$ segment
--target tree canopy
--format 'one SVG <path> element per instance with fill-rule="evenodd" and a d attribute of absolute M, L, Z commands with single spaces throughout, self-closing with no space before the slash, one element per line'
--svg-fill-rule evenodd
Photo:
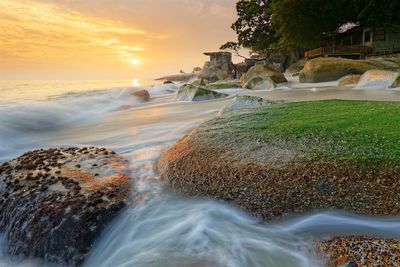
<path fill-rule="evenodd" d="M 281 49 L 304 47 L 310 47 L 319 44 L 323 36 L 337 32 L 342 27 L 345 25 L 357 24 L 373 28 L 377 27 L 388 26 L 396 28 L 400 28 L 400 0 L 337 0 L 333 1 L 321 0 L 239 0 L 236 5 L 238 19 L 232 24 L 231 28 L 237 33 L 238 41 L 226 43 L 221 49 L 231 49 L 236 51 L 240 47 L 245 47 L 257 52 L 280 48 Z"/>

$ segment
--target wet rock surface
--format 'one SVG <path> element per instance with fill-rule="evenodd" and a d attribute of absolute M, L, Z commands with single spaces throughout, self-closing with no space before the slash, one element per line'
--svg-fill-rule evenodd
<path fill-rule="evenodd" d="M 5 233 L 8 243 L 8 249 L 11 254 L 44 258 L 48 261 L 71 266 L 76 266 L 83 262 L 95 239 L 104 227 L 125 205 L 129 194 L 132 189 L 127 172 L 127 161 L 113 152 L 102 148 L 64 148 L 32 151 L 24 154 L 18 158 L 5 163 L 0 168 L 0 229 Z"/>
<path fill-rule="evenodd" d="M 142 90 L 137 91 L 131 94 L 136 97 L 140 100 L 146 102 L 150 100 L 150 95 L 148 91 L 144 89 Z"/>
<path fill-rule="evenodd" d="M 317 250 L 321 257 L 325 258 L 328 267 L 339 267 L 343 266 L 348 267 L 375 266 L 382 266 L 391 267 L 400 266 L 400 243 L 398 240 L 356 236 L 350 236 L 346 237 L 334 237 L 323 241 L 317 242 Z"/>

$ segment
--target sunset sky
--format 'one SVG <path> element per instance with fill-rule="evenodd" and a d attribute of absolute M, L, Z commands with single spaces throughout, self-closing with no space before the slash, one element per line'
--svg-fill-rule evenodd
<path fill-rule="evenodd" d="M 190 72 L 195 66 L 201 66 L 206 59 L 202 52 L 212 50 L 217 50 L 224 42 L 237 39 L 230 27 L 236 16 L 235 9 L 235 0 L 0 0 L 0 79 L 118 79 L 151 78 L 161 75 L 175 73 L 182 69 Z"/>

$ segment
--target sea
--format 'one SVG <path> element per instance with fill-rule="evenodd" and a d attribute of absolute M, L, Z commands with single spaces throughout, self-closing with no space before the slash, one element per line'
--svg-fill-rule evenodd
<path fill-rule="evenodd" d="M 239 208 L 214 199 L 202 198 L 189 198 L 176 192 L 163 183 L 155 170 L 155 165 L 162 152 L 182 137 L 205 121 L 214 118 L 218 111 L 237 94 L 259 95 L 271 99 L 281 99 L 296 101 L 337 98 L 346 99 L 400 100 L 399 92 L 395 90 L 356 90 L 340 88 L 334 83 L 310 84 L 300 84 L 294 79 L 273 90 L 252 91 L 232 88 L 224 91 L 231 95 L 227 98 L 200 102 L 178 102 L 175 97 L 180 84 L 163 84 L 151 81 L 0 81 L 0 163 L 10 160 L 29 150 L 41 148 L 80 146 L 99 146 L 114 150 L 129 160 L 136 193 L 143 195 L 143 201 L 122 211 L 97 238 L 93 248 L 83 266 L 88 267 L 155 267 L 162 266 L 248 267 L 325 266 L 314 250 L 315 241 L 334 235 L 369 235 L 400 238 L 400 218 L 388 217 L 363 217 L 339 211 L 319 211 L 265 223 L 249 215 Z M 7 241 L 0 232 L 0 267 L 59 267 L 38 259 L 7 254 Z M 151 96 L 150 102 L 142 102 L 131 94 L 140 89 L 147 89 Z"/>

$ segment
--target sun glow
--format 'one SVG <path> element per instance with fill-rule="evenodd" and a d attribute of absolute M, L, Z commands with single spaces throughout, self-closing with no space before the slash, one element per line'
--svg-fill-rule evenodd
<path fill-rule="evenodd" d="M 131 84 L 132 84 L 133 87 L 139 87 L 140 85 L 140 80 L 138 79 L 133 79 Z"/>
<path fill-rule="evenodd" d="M 129 62 L 130 63 L 133 65 L 140 65 L 141 63 L 141 61 L 137 59 L 130 59 Z"/>

